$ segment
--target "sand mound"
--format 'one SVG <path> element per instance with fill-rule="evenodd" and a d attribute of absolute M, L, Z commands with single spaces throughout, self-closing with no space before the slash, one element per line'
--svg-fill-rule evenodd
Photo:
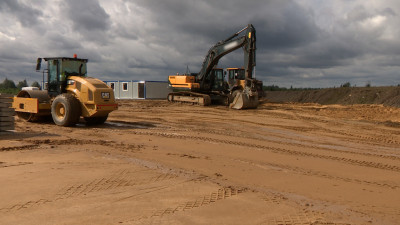
<path fill-rule="evenodd" d="M 359 104 L 382 104 L 388 106 L 400 107 L 400 87 L 354 87 L 350 88 L 332 88 L 315 90 L 299 91 L 267 91 L 267 101 L 280 103 L 283 102 L 316 103 L 321 104 L 340 104 L 344 105 Z"/>

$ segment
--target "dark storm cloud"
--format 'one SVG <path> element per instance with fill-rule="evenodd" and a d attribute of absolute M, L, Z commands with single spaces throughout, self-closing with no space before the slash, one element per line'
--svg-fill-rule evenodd
<path fill-rule="evenodd" d="M 61 9 L 62 13 L 72 22 L 71 33 L 76 33 L 83 36 L 82 41 L 91 42 L 95 42 L 98 44 L 105 45 L 108 41 L 109 35 L 106 33 L 109 31 L 111 23 L 110 17 L 104 9 L 100 4 L 98 0 L 87 0 L 83 1 L 79 0 L 67 0 L 63 1 Z M 75 35 L 76 39 L 79 35 Z"/>
<path fill-rule="evenodd" d="M 314 40 L 318 33 L 318 30 L 313 21 L 312 17 L 308 15 L 306 11 L 294 2 L 290 0 L 250 1 L 241 1 L 237 0 L 229 1 L 202 1 L 190 0 L 186 1 L 172 0 L 157 1 L 155 0 L 149 0 L 145 1 L 138 1 L 139 4 L 153 12 L 153 16 L 157 23 L 164 27 L 171 32 L 191 34 L 193 38 L 197 39 L 206 38 L 209 40 L 220 40 L 233 33 L 250 23 L 254 23 L 258 32 L 257 34 L 261 41 L 260 44 L 265 44 L 271 48 L 278 47 L 289 47 Z"/>
<path fill-rule="evenodd" d="M 23 63 L 27 55 L 34 53 L 34 51 L 30 46 L 28 43 L 23 43 L 11 42 L 6 45 L 0 45 L 0 61 L 6 62 L 9 64 L 5 64 L 7 67 L 2 68 L 5 69 L 9 68 L 8 66 L 13 65 L 17 65 L 15 66 L 17 67 Z"/>
<path fill-rule="evenodd" d="M 35 25 L 38 21 L 38 17 L 42 16 L 42 12 L 25 4 L 20 1 L 16 0 L 1 0 L 0 3 L 0 12 L 7 13 L 9 13 L 17 18 L 20 23 L 24 26 L 30 26 Z"/>
<path fill-rule="evenodd" d="M 317 69 L 329 68 L 337 66 L 343 66 L 352 64 L 353 60 L 361 56 L 365 53 L 365 49 L 361 48 L 359 43 L 352 40 L 345 41 L 345 39 L 338 39 L 326 37 L 326 39 L 322 39 L 308 45 L 303 46 L 298 49 L 292 49 L 288 51 L 285 51 L 288 56 L 292 56 L 285 62 L 286 66 L 304 68 L 319 68 Z"/>
<path fill-rule="evenodd" d="M 154 41 L 168 45 L 180 51 L 187 56 L 187 62 L 175 62 L 180 63 L 182 68 L 186 68 L 185 64 L 190 64 L 191 69 L 196 72 L 200 69 L 201 63 L 209 48 L 219 41 L 225 39 L 250 23 L 254 25 L 257 31 L 257 66 L 261 71 L 266 70 L 267 63 L 266 60 L 260 57 L 266 53 L 273 54 L 274 51 L 283 51 L 307 45 L 316 41 L 321 33 L 320 29 L 316 25 L 312 13 L 303 8 L 291 0 L 249 1 L 241 1 L 237 0 L 229 1 L 200 1 L 190 0 L 186 1 L 172 0 L 157 1 L 156 0 L 136 1 L 135 2 L 151 12 L 150 16 L 159 26 L 159 29 L 147 31 L 152 34 Z M 243 65 L 243 58 L 241 50 L 237 50 L 238 52 L 226 56 L 220 61 L 222 66 L 230 67 Z"/>
<path fill-rule="evenodd" d="M 70 20 L 73 22 L 73 28 L 77 30 L 84 31 L 103 30 L 107 30 L 109 26 L 110 22 L 110 17 L 100 5 L 97 0 L 66 0 L 64 2 L 65 6 L 65 12 Z"/>
<path fill-rule="evenodd" d="M 359 4 L 340 17 L 336 18 L 330 26 L 313 29 L 315 35 L 309 35 L 314 38 L 307 42 L 307 37 L 301 41 L 303 39 L 297 39 L 299 36 L 292 32 L 292 38 L 296 39 L 298 44 L 294 46 L 288 43 L 280 45 L 276 49 L 266 48 L 268 52 L 264 59 L 269 61 L 262 70 L 266 72 L 267 80 L 290 86 L 291 82 L 296 83 L 307 84 L 311 86 L 321 87 L 332 86 L 332 81 L 340 84 L 346 80 L 358 83 L 365 83 L 372 78 L 377 85 L 384 85 L 385 82 L 379 76 L 396 78 L 398 73 L 392 67 L 399 67 L 399 61 L 392 60 L 399 53 L 400 45 L 398 38 L 398 27 L 399 20 L 396 10 L 389 7 L 385 7 L 381 9 L 369 9 Z M 315 18 L 307 24 L 314 28 L 313 22 L 319 18 Z M 289 80 L 283 81 L 282 77 L 291 77 L 292 81 Z M 258 56 L 258 65 L 260 65 L 260 57 L 263 61 L 263 58 Z M 279 37 L 285 38 L 285 34 L 282 33 Z M 269 43 L 273 43 L 273 39 L 269 39 Z M 385 81 L 388 85 L 392 82 Z M 392 68 L 385 66 L 389 64 Z"/>
<path fill-rule="evenodd" d="M 50 31 L 46 36 L 48 43 L 49 46 L 52 46 L 52 48 L 61 49 L 68 49 L 72 50 L 77 49 L 82 49 L 83 47 L 80 41 L 76 39 L 64 36 L 56 32 L 52 32 Z"/>
<path fill-rule="evenodd" d="M 306 45 L 316 40 L 321 31 L 316 25 L 313 16 L 303 8 L 291 1 L 280 1 L 266 6 L 265 14 L 256 15 L 254 19 L 250 20 L 255 24 L 257 24 L 257 34 L 258 46 L 262 49 L 281 49 L 294 48 L 300 46 Z"/>

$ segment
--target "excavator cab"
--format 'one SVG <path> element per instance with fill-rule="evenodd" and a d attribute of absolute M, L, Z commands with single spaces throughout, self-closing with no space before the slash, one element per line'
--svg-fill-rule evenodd
<path fill-rule="evenodd" d="M 224 72 L 223 69 L 217 68 L 215 70 L 214 68 L 211 72 L 210 78 L 212 86 L 211 87 L 211 91 L 225 91 L 228 85 L 226 81 L 225 80 Z"/>

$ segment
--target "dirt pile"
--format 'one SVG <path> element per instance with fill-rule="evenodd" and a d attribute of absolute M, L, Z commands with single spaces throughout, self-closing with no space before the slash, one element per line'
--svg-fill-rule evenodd
<path fill-rule="evenodd" d="M 350 88 L 332 88 L 315 90 L 299 91 L 268 91 L 266 98 L 268 102 L 275 102 L 279 103 L 286 102 L 313 103 L 324 104 L 340 104 L 344 105 L 361 104 L 382 104 L 388 106 L 400 107 L 400 87 L 352 87 Z"/>

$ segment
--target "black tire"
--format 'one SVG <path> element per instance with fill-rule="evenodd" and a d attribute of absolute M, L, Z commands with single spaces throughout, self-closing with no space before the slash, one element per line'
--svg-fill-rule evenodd
<path fill-rule="evenodd" d="M 107 120 L 108 116 L 107 114 L 107 116 L 99 117 L 84 117 L 84 121 L 85 120 L 87 125 L 98 125 L 102 124 Z"/>
<path fill-rule="evenodd" d="M 68 93 L 64 93 L 56 97 L 52 103 L 51 108 L 51 113 L 54 123 L 58 125 L 67 127 L 68 126 L 73 126 L 77 123 L 78 123 L 81 113 L 81 108 L 80 103 L 73 95 Z"/>

